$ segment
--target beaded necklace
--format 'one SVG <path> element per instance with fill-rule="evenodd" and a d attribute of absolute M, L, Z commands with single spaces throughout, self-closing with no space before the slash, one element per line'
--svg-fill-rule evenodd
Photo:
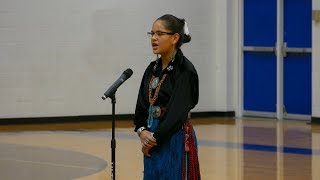
<path fill-rule="evenodd" d="M 149 111 L 148 124 L 148 128 L 150 128 L 153 122 L 153 118 L 154 106 L 153 106 L 156 101 L 158 97 L 161 86 L 163 83 L 167 75 L 168 74 L 164 74 L 161 80 L 156 87 L 155 92 L 153 98 L 152 95 L 152 85 L 155 78 L 155 77 L 153 74 L 149 84 L 148 94 L 150 106 L 149 107 Z"/>
<path fill-rule="evenodd" d="M 155 78 L 155 77 L 153 74 L 149 84 L 149 89 L 148 94 L 149 98 L 149 102 L 152 106 L 154 104 L 158 97 L 158 96 L 160 89 L 161 86 L 165 79 L 167 75 L 168 74 L 164 74 L 161 80 L 156 87 L 156 88 L 153 98 L 152 95 L 152 84 Z"/>
<path fill-rule="evenodd" d="M 149 108 L 148 124 L 148 128 L 152 127 L 153 121 L 154 106 L 153 106 L 156 101 L 158 97 L 161 86 L 166 78 L 167 76 L 167 74 L 164 74 L 162 78 L 158 84 L 157 83 L 156 87 L 153 87 L 154 82 L 155 83 L 157 76 L 156 78 L 153 74 L 150 81 L 148 89 L 148 96 L 150 105 Z M 174 70 L 173 69 L 172 65 L 169 66 L 165 69 L 168 71 Z M 155 64 L 154 68 L 152 69 L 155 71 L 158 65 L 158 63 L 159 59 L 158 59 Z M 175 52 L 172 57 L 171 63 L 172 62 L 175 60 Z M 152 88 L 155 88 L 155 91 L 153 97 L 152 96 Z"/>

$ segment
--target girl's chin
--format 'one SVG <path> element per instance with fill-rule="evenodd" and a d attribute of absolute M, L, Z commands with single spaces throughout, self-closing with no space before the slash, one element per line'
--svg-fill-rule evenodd
<path fill-rule="evenodd" d="M 153 49 L 153 53 L 155 54 L 159 54 L 160 51 L 156 49 Z"/>

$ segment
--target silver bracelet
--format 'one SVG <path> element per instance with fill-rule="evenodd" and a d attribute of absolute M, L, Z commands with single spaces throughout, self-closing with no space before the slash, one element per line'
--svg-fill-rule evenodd
<path fill-rule="evenodd" d="M 140 127 L 137 131 L 138 136 L 140 136 L 141 132 L 147 129 L 144 127 Z"/>

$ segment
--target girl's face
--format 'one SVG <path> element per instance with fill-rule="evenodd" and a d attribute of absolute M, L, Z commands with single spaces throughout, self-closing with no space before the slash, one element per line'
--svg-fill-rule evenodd
<path fill-rule="evenodd" d="M 166 23 L 162 20 L 159 20 L 155 21 L 152 27 L 151 34 L 151 42 L 153 53 L 156 54 L 164 55 L 170 53 L 174 50 L 176 44 L 179 39 L 179 34 L 177 33 L 173 33 L 169 30 L 165 28 L 164 23 Z"/>

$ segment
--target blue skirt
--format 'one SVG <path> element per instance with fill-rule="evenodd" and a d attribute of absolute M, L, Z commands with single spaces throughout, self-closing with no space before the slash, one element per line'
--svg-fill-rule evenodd
<path fill-rule="evenodd" d="M 153 147 L 150 152 L 151 157 L 144 156 L 144 180 L 182 180 L 182 163 L 185 156 L 184 149 L 184 131 L 182 127 L 180 130 L 173 135 L 169 141 L 165 143 L 160 146 Z M 159 120 L 154 118 L 152 125 L 150 129 L 151 132 L 154 132 L 158 126 Z M 195 143 L 197 142 L 194 132 L 193 132 Z"/>

